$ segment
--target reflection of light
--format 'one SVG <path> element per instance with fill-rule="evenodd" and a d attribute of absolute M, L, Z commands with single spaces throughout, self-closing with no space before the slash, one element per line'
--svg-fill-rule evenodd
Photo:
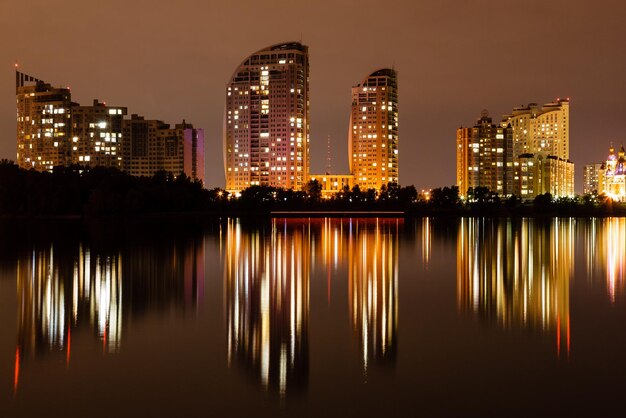
<path fill-rule="evenodd" d="M 397 227 L 399 220 L 385 221 L 376 220 L 375 224 L 367 220 L 361 220 L 356 223 L 355 233 L 349 241 L 349 279 L 350 311 L 354 329 L 360 340 L 363 366 L 367 373 L 369 361 L 374 360 L 380 363 L 394 362 L 396 350 L 397 314 L 397 247 Z"/>
<path fill-rule="evenodd" d="M 308 372 L 308 351 L 307 338 L 309 291 L 310 237 L 304 228 L 288 228 L 288 221 L 274 220 L 269 234 L 242 231 L 241 225 L 235 220 L 228 220 L 226 239 L 225 299 L 227 322 L 227 337 L 229 364 L 235 359 L 249 368 L 265 388 L 276 388 L 281 396 L 285 396 L 289 387 L 301 382 Z"/>
<path fill-rule="evenodd" d="M 17 394 L 18 385 L 19 381 L 20 365 L 20 352 L 19 348 L 20 347 L 16 348 L 15 362 L 14 371 L 14 395 Z"/>
<path fill-rule="evenodd" d="M 431 247 L 431 226 L 429 218 L 422 218 L 422 259 L 425 266 L 427 267 L 430 259 Z"/>
<path fill-rule="evenodd" d="M 561 339 L 565 339 L 569 353 L 569 284 L 573 263 L 573 220 L 555 220 L 547 225 L 527 220 L 487 221 L 480 219 L 461 219 L 457 252 L 457 299 L 460 308 L 469 310 L 487 318 L 492 318 L 506 328 L 513 326 L 539 328 L 545 331 L 557 330 L 557 352 L 561 349 Z"/>
<path fill-rule="evenodd" d="M 601 253 L 601 258 L 606 258 L 606 273 L 608 292 L 611 302 L 615 302 L 618 291 L 622 293 L 624 286 L 624 269 L 626 262 L 626 219 L 622 218 L 612 218 L 604 220 L 602 224 L 601 232 L 604 239 L 601 248 L 591 248 L 593 254 Z"/>

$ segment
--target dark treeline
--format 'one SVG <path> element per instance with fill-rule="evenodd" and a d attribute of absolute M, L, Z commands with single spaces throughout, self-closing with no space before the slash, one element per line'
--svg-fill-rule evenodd
<path fill-rule="evenodd" d="M 116 169 L 98 168 L 83 170 L 79 167 L 57 167 L 51 173 L 20 169 L 12 162 L 3 159 L 0 163 L 0 217 L 89 217 L 127 215 L 204 213 L 222 216 L 268 215 L 273 211 L 402 211 L 407 216 L 596 216 L 626 215 L 626 205 L 615 202 L 602 195 L 592 194 L 579 197 L 554 199 L 548 194 L 538 196 L 532 201 L 523 202 L 517 197 L 502 199 L 485 188 L 470 189 L 466 200 L 462 200 L 456 186 L 432 189 L 429 193 L 418 193 L 414 186 L 401 187 L 390 183 L 378 193 L 372 189 L 363 191 L 357 186 L 351 189 L 347 187 L 328 198 L 323 198 L 321 186 L 317 181 L 310 181 L 301 192 L 265 186 L 253 186 L 243 190 L 237 199 L 222 189 L 205 190 L 200 182 L 191 180 L 183 174 L 176 176 L 161 171 L 152 177 L 133 177 Z"/>

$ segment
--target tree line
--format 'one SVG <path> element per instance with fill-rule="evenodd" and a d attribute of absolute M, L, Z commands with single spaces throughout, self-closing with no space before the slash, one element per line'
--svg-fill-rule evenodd
<path fill-rule="evenodd" d="M 593 216 L 626 215 L 626 206 L 597 193 L 571 198 L 554 198 L 548 194 L 538 196 L 528 203 L 515 196 L 503 199 L 483 186 L 468 190 L 467 198 L 462 200 L 457 186 L 437 188 L 425 193 L 419 193 L 414 186 L 402 186 L 392 183 L 382 187 L 380 191 L 346 187 L 328 198 L 323 197 L 321 184 L 315 180 L 309 181 L 301 191 L 264 186 L 252 186 L 244 190 L 236 198 L 221 188 L 205 189 L 201 183 L 181 174 L 177 176 L 163 171 L 151 177 L 135 177 L 114 168 L 99 167 L 87 169 L 79 166 L 57 167 L 50 173 L 22 169 L 9 160 L 0 160 L 0 217 L 30 216 L 81 217 L 126 215 L 208 213 L 223 216 L 267 215 L 274 211 L 402 211 L 407 216 L 435 216 L 440 215 L 463 216 Z"/>

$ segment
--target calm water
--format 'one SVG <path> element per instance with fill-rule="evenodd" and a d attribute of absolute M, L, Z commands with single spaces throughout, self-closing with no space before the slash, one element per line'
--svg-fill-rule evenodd
<path fill-rule="evenodd" d="M 117 416 L 494 416 L 625 415 L 622 401 L 626 388 L 626 219 L 485 220 L 481 219 L 446 220 L 358 219 L 275 220 L 256 227 L 233 219 L 200 228 L 159 223 L 152 225 L 4 225 L 0 231 L 0 416 L 112 417 Z"/>

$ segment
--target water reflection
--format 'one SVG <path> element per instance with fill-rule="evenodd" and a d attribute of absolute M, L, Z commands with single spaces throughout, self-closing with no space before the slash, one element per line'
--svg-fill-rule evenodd
<path fill-rule="evenodd" d="M 238 220 L 229 220 L 227 226 L 225 281 L 225 298 L 229 363 L 236 362 L 249 371 L 254 378 L 259 380 L 264 388 L 276 390 L 283 396 L 289 391 L 301 389 L 308 384 L 309 362 L 308 331 L 309 301 L 309 281 L 311 246 L 310 228 L 306 223 L 273 220 L 269 231 L 259 230 L 243 231 Z"/>
<path fill-rule="evenodd" d="M 15 362 L 14 391 L 18 390 L 21 369 L 27 360 L 61 355 L 69 368 L 72 354 L 72 338 L 78 333 L 90 333 L 100 342 L 99 346 L 104 354 L 116 353 L 121 349 L 124 325 L 132 317 L 137 318 L 148 312 L 158 312 L 168 308 L 192 308 L 203 291 L 204 275 L 204 246 L 202 238 L 183 242 L 165 242 L 160 245 L 135 245 L 129 248 L 94 249 L 85 244 L 75 243 L 33 249 L 30 253 L 19 256 L 17 260 L 17 338 Z"/>
<path fill-rule="evenodd" d="M 352 325 L 360 344 L 364 371 L 367 372 L 368 364 L 373 361 L 378 364 L 395 364 L 397 350 L 398 282 L 398 220 L 379 220 L 374 224 L 370 221 L 355 222 L 349 243 L 349 305 Z"/>
<path fill-rule="evenodd" d="M 570 219 L 555 219 L 548 222 L 528 220 L 490 220 L 469 218 L 460 220 L 457 249 L 457 295 L 459 308 L 496 321 L 503 327 L 521 327 L 556 333 L 557 353 L 564 348 L 569 354 L 570 344 L 570 325 L 569 286 L 574 264 L 573 235 L 575 221 Z"/>
<path fill-rule="evenodd" d="M 615 303 L 617 298 L 624 295 L 626 287 L 626 218 L 609 218 L 607 219 L 595 219 L 583 224 L 583 228 L 588 277 L 605 277 L 607 293 L 611 302 Z"/>

